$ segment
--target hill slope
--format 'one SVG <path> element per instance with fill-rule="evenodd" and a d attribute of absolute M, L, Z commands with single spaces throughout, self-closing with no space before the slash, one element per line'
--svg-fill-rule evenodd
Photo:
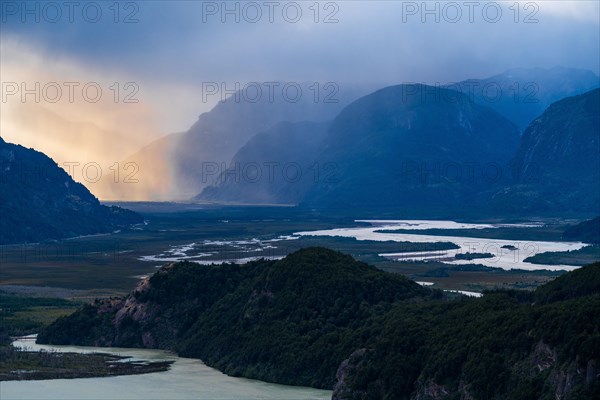
<path fill-rule="evenodd" d="M 388 310 L 394 302 L 418 296 L 429 296 L 430 291 L 401 276 L 388 274 L 334 251 L 316 248 L 300 250 L 279 261 L 260 261 L 243 265 L 203 266 L 191 263 L 172 264 L 164 267 L 125 299 L 88 306 L 71 316 L 61 319 L 38 337 L 39 342 L 135 347 L 155 347 L 175 350 L 181 355 L 200 358 L 208 364 L 231 374 L 278 382 L 329 388 L 333 386 L 338 365 L 360 343 L 377 334 L 367 322 L 377 318 L 378 310 Z"/>
<path fill-rule="evenodd" d="M 170 264 L 145 281 L 127 298 L 96 302 L 67 317 L 61 318 L 37 337 L 41 343 L 156 347 L 174 350 L 185 356 L 196 357 L 229 374 L 283 383 L 334 389 L 334 399 L 463 399 L 592 399 L 600 393 L 600 313 L 600 263 L 567 274 L 533 292 L 506 291 L 490 292 L 479 298 L 449 300 L 400 276 L 383 272 L 331 250 L 313 248 L 298 251 L 279 261 L 259 261 L 243 265 L 204 266 L 191 263 Z"/>
<path fill-rule="evenodd" d="M 525 131 L 513 162 L 514 168 L 522 177 L 521 182 L 495 194 L 494 204 L 500 209 L 541 212 L 548 211 L 600 213 L 600 132 L 600 88 L 581 95 L 567 98 L 552 104 L 540 117 L 533 121 Z"/>
<path fill-rule="evenodd" d="M 374 346 L 357 351 L 341 365 L 338 375 L 339 380 L 333 398 L 337 400 L 373 398 L 398 399 L 567 399 L 590 400 L 598 398 L 600 391 L 598 362 L 600 358 L 600 317 L 596 311 L 600 306 L 600 263 L 566 274 L 530 295 L 525 292 L 491 292 L 481 298 L 443 303 L 434 302 L 418 306 L 400 305 L 386 315 L 381 335 Z"/>
<path fill-rule="evenodd" d="M 50 158 L 40 152 L 6 142 L 0 137 L 0 244 L 35 242 L 51 239 L 58 239 L 75 236 L 110 232 L 121 227 L 136 223 L 142 222 L 142 218 L 133 212 L 116 207 L 105 207 L 81 184 L 76 182 Z"/>
<path fill-rule="evenodd" d="M 600 245 L 600 217 L 597 217 L 590 220 L 582 222 L 576 225 L 569 228 L 563 233 L 563 237 L 565 240 L 576 241 L 581 241 L 587 243 L 592 243 Z"/>

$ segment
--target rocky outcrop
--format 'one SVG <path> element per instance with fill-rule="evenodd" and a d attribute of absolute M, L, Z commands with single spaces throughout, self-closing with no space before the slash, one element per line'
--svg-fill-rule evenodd
<path fill-rule="evenodd" d="M 175 345 L 169 340 L 176 337 L 179 330 L 177 325 L 169 318 L 169 314 L 156 302 L 141 301 L 153 288 L 150 277 L 145 277 L 131 293 L 113 309 L 114 316 L 112 317 L 115 335 L 112 345 L 121 346 L 131 345 L 132 341 L 136 346 L 148 348 L 161 348 L 173 350 Z M 171 263 L 160 268 L 157 272 L 158 276 L 168 274 L 175 264 Z M 160 322 L 159 328 L 156 323 Z M 165 341 L 165 337 L 169 339 Z"/>
<path fill-rule="evenodd" d="M 531 358 L 531 364 L 538 372 L 542 372 L 550 368 L 554 367 L 556 360 L 556 352 L 552 350 L 549 346 L 542 341 L 539 341 L 535 348 Z"/>
<path fill-rule="evenodd" d="M 350 400 L 360 396 L 354 391 L 348 381 L 350 376 L 352 376 L 355 371 L 362 366 L 362 362 L 367 349 L 363 348 L 357 350 L 351 354 L 349 358 L 345 360 L 341 363 L 336 375 L 337 382 L 334 387 L 334 391 L 332 396 L 332 400 Z"/>
<path fill-rule="evenodd" d="M 440 400 L 445 399 L 449 396 L 450 392 L 445 386 L 438 384 L 432 380 L 429 380 L 423 384 L 419 385 L 414 396 L 414 400 Z"/>

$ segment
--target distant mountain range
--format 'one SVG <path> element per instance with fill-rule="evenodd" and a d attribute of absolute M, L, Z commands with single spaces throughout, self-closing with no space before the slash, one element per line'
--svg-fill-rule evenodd
<path fill-rule="evenodd" d="M 186 132 L 168 135 L 154 142 L 127 158 L 124 162 L 134 162 L 138 165 L 140 185 L 118 185 L 107 179 L 102 184 L 102 192 L 106 197 L 114 199 L 143 200 L 151 199 L 184 200 L 196 197 L 201 201 L 236 202 L 254 203 L 258 201 L 295 203 L 298 195 L 283 195 L 279 184 L 264 195 L 265 186 L 258 189 L 264 194 L 243 196 L 241 188 L 234 188 L 231 184 L 223 185 L 221 174 L 240 157 L 249 155 L 244 147 L 254 136 L 268 131 L 280 122 L 324 122 L 334 120 L 345 107 L 358 98 L 372 92 L 372 86 L 343 83 L 337 83 L 326 88 L 321 83 L 317 92 L 314 84 L 306 83 L 300 85 L 302 94 L 297 100 L 292 101 L 281 92 L 285 82 L 280 82 L 271 97 L 267 86 L 262 86 L 262 95 L 254 99 L 254 89 L 247 88 L 233 94 L 225 101 L 221 101 L 209 112 L 202 114 L 194 125 Z M 513 69 L 492 77 L 481 79 L 472 79 L 448 85 L 447 89 L 459 91 L 467 98 L 482 106 L 489 107 L 515 124 L 521 132 L 552 103 L 565 97 L 580 94 L 599 86 L 598 76 L 590 71 L 558 67 L 548 69 Z M 331 176 L 332 169 L 329 163 L 324 175 Z M 259 163 L 265 160 L 257 159 Z"/>
<path fill-rule="evenodd" d="M 236 154 L 254 135 L 267 131 L 280 122 L 295 123 L 305 121 L 325 122 L 334 118 L 343 107 L 371 90 L 360 85 L 316 83 L 292 83 L 278 82 L 278 86 L 271 90 L 268 86 L 255 84 L 261 87 L 261 94 L 257 96 L 257 90 L 250 87 L 242 89 L 219 103 L 209 112 L 203 113 L 188 131 L 169 135 L 153 142 L 128 158 L 123 162 L 134 162 L 138 165 L 140 185 L 118 185 L 106 180 L 104 184 L 107 192 L 112 192 L 111 198 L 120 199 L 167 199 L 186 200 L 196 195 L 219 179 L 220 173 L 225 171 Z M 284 92 L 285 85 L 290 85 Z"/>
<path fill-rule="evenodd" d="M 292 179 L 267 180 L 265 176 L 255 181 L 245 179 L 242 172 L 237 174 L 240 179 L 224 180 L 222 176 L 196 196 L 194 200 L 215 202 L 297 204 L 312 208 L 345 210 L 376 209 L 416 215 L 457 215 L 463 210 L 473 212 L 536 213 L 570 211 L 597 212 L 599 201 L 595 187 L 597 182 L 598 133 L 597 89 L 582 97 L 587 101 L 559 102 L 540 115 L 553 99 L 560 100 L 562 95 L 577 93 L 598 85 L 598 76 L 588 71 L 554 68 L 550 69 L 516 69 L 488 79 L 466 81 L 457 87 L 481 88 L 499 86 L 504 94 L 496 103 L 482 98 L 482 92 L 472 91 L 473 97 L 451 89 L 421 85 L 400 85 L 383 89 L 354 101 L 337 115 L 326 132 L 316 131 L 308 125 L 282 124 L 276 129 L 255 136 L 235 154 L 228 166 L 261 165 L 274 161 L 280 164 L 292 163 L 304 166 L 303 179 L 296 181 Z M 516 97 L 505 98 L 509 90 L 524 86 L 529 82 L 536 82 L 535 91 L 526 103 Z M 520 124 L 527 118 L 531 124 L 519 139 L 519 128 L 508 119 Z M 534 167 L 544 171 L 544 176 L 532 177 Z M 538 185 L 531 185 L 526 179 L 538 179 Z M 561 194 L 560 187 L 571 189 L 567 194 Z M 305 147 L 298 144 L 309 137 Z M 314 140 L 322 136 L 320 144 Z"/>
<path fill-rule="evenodd" d="M 600 214 L 599 163 L 599 90 L 587 90 L 598 86 L 598 76 L 589 71 L 561 68 L 547 69 L 515 69 L 487 79 L 470 80 L 446 87 L 413 84 L 390 86 L 361 97 L 368 89 L 357 86 L 340 87 L 330 103 L 322 91 L 318 99 L 308 83 L 301 85 L 303 95 L 295 102 L 277 95 L 272 98 L 264 94 L 255 101 L 248 101 L 246 93 L 236 93 L 201 116 L 187 132 L 169 135 L 152 143 L 125 161 L 138 163 L 137 185 L 104 184 L 114 189 L 112 198 L 147 199 L 191 199 L 201 202 L 248 204 L 286 204 L 345 213 L 366 210 L 417 216 L 446 217 L 476 213 L 526 214 L 573 212 Z M 4 196 L 3 207 L 16 207 L 25 193 L 31 193 L 31 203 L 23 202 L 27 206 L 44 205 L 45 211 L 40 211 L 40 229 L 19 230 L 16 215 L 24 221 L 36 221 L 26 207 L 6 218 L 5 239 L 25 241 L 110 230 L 120 219 L 107 216 L 92 194 L 64 179 L 64 200 L 45 199 L 45 193 L 62 193 L 56 187 L 24 183 L 22 188 L 13 187 Z M 57 210 L 64 206 L 64 210 L 78 210 L 107 223 L 73 223 Z M 9 161 L 15 149 L 3 150 L 3 162 Z M 2 176 L 5 181 L 14 178 L 9 166 Z M 492 89 L 500 90 L 501 96 L 493 102 Z M 64 223 L 54 226 L 52 218 L 62 218 Z"/>
<path fill-rule="evenodd" d="M 271 203 L 303 204 L 314 208 L 360 208 L 366 205 L 391 209 L 410 207 L 415 204 L 431 209 L 433 200 L 439 209 L 474 200 L 475 193 L 491 186 L 480 178 L 484 163 L 508 163 L 518 145 L 519 135 L 517 128 L 509 121 L 486 107 L 480 106 L 452 90 L 421 85 L 399 85 L 380 90 L 354 102 L 343 110 L 325 131 L 326 125 L 321 125 L 318 130 L 314 124 L 281 124 L 274 130 L 256 136 L 235 155 L 232 164 L 242 167 L 255 163 L 262 166 L 275 159 L 283 167 L 290 164 L 301 165 L 302 179 L 296 180 L 291 177 L 270 181 L 266 176 L 254 183 L 248 180 L 221 182 L 205 189 L 196 199 L 210 201 L 257 202 L 257 195 Z M 469 176 L 471 163 L 477 176 Z M 277 170 L 278 178 L 285 172 Z"/>
<path fill-rule="evenodd" d="M 86 235 L 110 232 L 129 225 L 142 222 L 142 218 L 134 212 L 117 207 L 105 207 L 81 184 L 76 182 L 50 158 L 40 152 L 7 142 L 0 138 L 0 244 L 29 243 L 44 241 L 50 239 L 59 239 L 81 235 Z"/>

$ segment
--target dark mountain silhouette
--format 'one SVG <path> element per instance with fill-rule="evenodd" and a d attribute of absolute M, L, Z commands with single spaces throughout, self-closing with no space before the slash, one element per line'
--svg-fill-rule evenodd
<path fill-rule="evenodd" d="M 335 178 L 327 182 L 319 182 L 312 186 L 304 200 L 303 205 L 317 208 L 398 210 L 419 212 L 479 206 L 479 193 L 492 186 L 500 179 L 518 144 L 519 136 L 517 128 L 509 121 L 492 110 L 474 103 L 455 91 L 421 85 L 400 85 L 385 88 L 356 101 L 344 109 L 333 122 L 318 158 L 320 162 L 332 163 L 336 168 Z"/>
<path fill-rule="evenodd" d="M 565 230 L 562 237 L 566 240 L 575 241 L 580 241 L 588 243 L 600 244 L 600 217 L 597 217 L 590 220 L 584 221 Z"/>
<path fill-rule="evenodd" d="M 38 242 L 50 239 L 58 239 L 76 236 L 110 232 L 121 227 L 142 222 L 142 218 L 134 212 L 117 207 L 105 207 L 81 184 L 76 182 L 49 157 L 40 152 L 7 142 L 0 138 L 0 244 L 25 243 Z"/>
<path fill-rule="evenodd" d="M 520 182 L 495 193 L 493 203 L 499 209 L 527 212 L 566 211 L 594 213 L 600 213 L 600 89 L 596 89 L 584 94 L 563 99 L 553 104 L 541 115 L 530 124 L 523 134 L 520 145 L 513 161 L 514 168 L 521 176 Z"/>

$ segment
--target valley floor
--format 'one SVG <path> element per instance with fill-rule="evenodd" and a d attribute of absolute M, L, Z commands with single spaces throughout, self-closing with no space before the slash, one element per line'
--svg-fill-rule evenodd
<path fill-rule="evenodd" d="M 297 232 L 317 231 L 364 226 L 368 224 L 355 222 L 354 218 L 334 217 L 278 207 L 224 208 L 203 208 L 195 206 L 171 204 L 167 207 L 143 205 L 142 210 L 149 210 L 144 216 L 146 223 L 133 229 L 108 235 L 76 238 L 69 240 L 28 245 L 0 246 L 0 260 L 2 267 L 0 278 L 0 290 L 32 296 L 59 297 L 91 302 L 95 298 L 122 295 L 130 291 L 142 277 L 152 273 L 162 264 L 183 259 L 206 263 L 220 261 L 242 262 L 260 257 L 280 258 L 302 247 L 321 246 L 344 252 L 387 271 L 403 274 L 415 280 L 432 282 L 440 289 L 478 291 L 499 287 L 532 289 L 560 275 L 561 271 L 484 268 L 476 259 L 471 261 L 468 268 L 456 265 L 450 266 L 441 259 L 425 262 L 408 259 L 399 261 L 380 256 L 384 254 L 431 251 L 442 252 L 453 247 L 452 242 L 416 243 L 364 240 L 356 240 L 351 237 L 327 236 L 290 236 Z M 451 230 L 454 236 L 475 237 L 501 241 L 561 241 L 562 231 L 576 221 L 546 220 L 544 225 L 536 227 L 508 227 L 493 229 L 471 229 Z M 598 246 L 583 251 L 538 254 L 532 262 L 584 265 L 600 258 Z M 449 232 L 421 231 L 431 237 Z"/>

